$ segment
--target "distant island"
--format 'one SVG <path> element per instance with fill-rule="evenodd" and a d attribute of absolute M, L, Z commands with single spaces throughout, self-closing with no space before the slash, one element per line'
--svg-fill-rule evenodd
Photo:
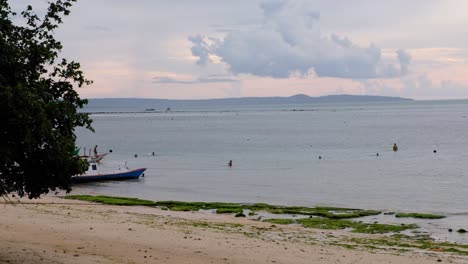
<path fill-rule="evenodd" d="M 303 94 L 300 94 L 288 97 L 251 97 L 233 98 L 211 99 L 199 99 L 183 100 L 161 99 L 131 98 L 101 98 L 89 99 L 89 103 L 84 109 L 84 111 L 91 112 L 133 112 L 156 111 L 165 111 L 185 109 L 194 109 L 216 107 L 223 107 L 230 108 L 242 106 L 275 105 L 292 105 L 313 104 L 336 103 L 362 103 L 385 102 L 395 102 L 414 101 L 412 99 L 397 97 L 362 95 L 331 95 L 316 97 L 311 97 Z"/>

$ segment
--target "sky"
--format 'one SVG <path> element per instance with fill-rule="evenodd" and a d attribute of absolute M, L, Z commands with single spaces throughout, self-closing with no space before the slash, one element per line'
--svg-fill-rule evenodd
<path fill-rule="evenodd" d="M 54 34 L 63 44 L 62 57 L 80 62 L 87 77 L 94 81 L 93 85 L 77 89 L 83 98 L 147 98 L 192 99 L 238 97 L 289 96 L 300 94 L 315 96 L 342 94 L 398 96 L 424 100 L 468 98 L 468 1 L 464 0 L 274 0 L 242 0 L 230 1 L 208 0 L 137 0 L 78 0 L 71 9 L 71 14 Z M 24 9 L 30 3 L 40 15 L 48 5 L 42 0 L 16 0 L 11 4 L 14 10 Z"/>

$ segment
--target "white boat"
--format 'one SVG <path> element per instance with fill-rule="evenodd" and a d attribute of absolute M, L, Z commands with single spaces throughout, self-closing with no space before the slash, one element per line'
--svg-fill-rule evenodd
<path fill-rule="evenodd" d="M 104 181 L 115 180 L 138 179 L 142 174 L 144 177 L 144 172 L 147 168 L 129 169 L 125 164 L 125 168 L 119 168 L 114 171 L 102 173 L 99 169 L 97 162 L 89 162 L 89 166 L 87 171 L 84 174 L 72 176 L 72 182 L 77 183 L 89 182 Z"/>

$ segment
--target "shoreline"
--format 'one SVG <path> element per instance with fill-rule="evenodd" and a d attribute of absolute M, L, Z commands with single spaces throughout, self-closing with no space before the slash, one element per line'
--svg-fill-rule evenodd
<path fill-rule="evenodd" d="M 66 200 L 59 197 L 47 196 L 41 199 L 12 204 L 1 204 L 4 213 L 0 215 L 0 263 L 437 263 L 441 262 L 460 263 L 468 263 L 468 257 L 453 253 L 441 252 L 436 249 L 412 249 L 404 250 L 400 247 L 389 245 L 385 247 L 378 245 L 373 247 L 351 244 L 372 239 L 384 239 L 383 235 L 357 234 L 339 230 L 326 230 L 306 228 L 294 225 L 279 225 L 226 215 L 213 214 L 201 212 L 190 212 L 170 211 L 150 207 L 105 205 L 73 200 Z"/>

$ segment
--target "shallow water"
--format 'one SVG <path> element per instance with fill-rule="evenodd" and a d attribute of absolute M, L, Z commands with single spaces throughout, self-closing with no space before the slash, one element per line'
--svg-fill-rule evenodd
<path fill-rule="evenodd" d="M 94 114 L 95 134 L 78 129 L 78 146 L 90 148 L 98 143 L 100 152 L 114 150 L 103 161 L 102 168 L 113 168 L 127 161 L 130 167 L 147 167 L 146 176 L 137 181 L 111 182 L 75 186 L 75 192 L 89 192 L 163 200 L 247 202 L 260 202 L 285 205 L 327 205 L 397 211 L 409 211 L 451 214 L 468 213 L 467 199 L 468 195 L 468 101 L 435 101 L 429 102 L 380 103 L 376 104 L 331 104 L 291 106 L 245 107 L 234 109 L 176 109 L 180 112 L 155 113 Z M 392 152 L 392 143 L 398 143 L 399 152 Z M 233 160 L 233 168 L 226 166 L 229 160 Z"/>

